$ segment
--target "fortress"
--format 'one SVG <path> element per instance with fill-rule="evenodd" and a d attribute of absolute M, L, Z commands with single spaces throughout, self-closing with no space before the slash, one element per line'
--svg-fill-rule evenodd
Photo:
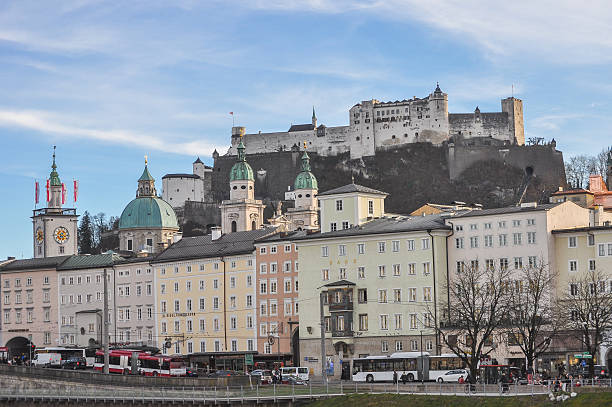
<path fill-rule="evenodd" d="M 357 159 L 366 156 L 374 156 L 378 150 L 419 142 L 429 142 L 435 145 L 440 145 L 451 138 L 491 138 L 508 145 L 525 145 L 522 100 L 512 97 L 501 100 L 501 112 L 482 113 L 477 106 L 473 113 L 448 113 L 448 95 L 437 85 L 434 91 L 426 97 L 399 101 L 381 102 L 375 99 L 364 101 L 353 106 L 349 111 L 349 125 L 330 127 L 318 123 L 314 109 L 311 123 L 294 125 L 284 132 L 246 134 L 243 139 L 249 154 L 296 150 L 305 140 L 309 150 L 321 156 L 334 156 L 346 153 L 350 153 L 350 159 Z M 241 133 L 245 131 L 244 127 L 233 127 L 231 142 L 227 155 L 236 155 Z"/>

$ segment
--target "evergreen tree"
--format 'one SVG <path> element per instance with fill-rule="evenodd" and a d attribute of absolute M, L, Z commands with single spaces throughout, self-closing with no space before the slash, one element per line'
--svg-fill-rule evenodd
<path fill-rule="evenodd" d="M 94 254 L 95 249 L 93 240 L 92 227 L 91 217 L 87 211 L 82 214 L 80 225 L 78 231 L 78 248 L 80 254 Z"/>

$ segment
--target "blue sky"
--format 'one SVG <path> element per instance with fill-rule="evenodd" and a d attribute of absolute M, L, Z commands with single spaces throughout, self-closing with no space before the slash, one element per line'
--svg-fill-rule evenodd
<path fill-rule="evenodd" d="M 248 132 L 286 130 L 291 123 L 309 122 L 313 104 L 321 124 L 347 125 L 349 107 L 363 99 L 391 100 L 427 96 L 438 82 L 448 95 L 450 112 L 470 112 L 478 105 L 482 111 L 500 111 L 500 98 L 510 96 L 513 83 L 516 96 L 524 100 L 526 136 L 555 138 L 566 157 L 573 154 L 595 154 L 612 142 L 612 24 L 612 8 L 607 1 L 591 1 L 587 7 L 579 1 L 516 1 L 499 4 L 487 1 L 445 0 L 430 2 L 406 0 L 367 1 L 363 0 L 140 1 L 66 0 L 61 1 L 7 0 L 0 3 L 0 187 L 3 192 L 0 256 L 32 256 L 32 215 L 35 178 L 43 182 L 49 172 L 52 147 L 56 143 L 60 176 L 64 182 L 81 181 L 78 210 L 117 216 L 134 196 L 145 153 L 149 156 L 150 170 L 159 181 L 164 173 L 190 171 L 191 162 L 198 156 L 211 165 L 212 150 L 227 151 L 232 120 L 227 112 L 235 111 L 237 124 L 246 126 Z"/>

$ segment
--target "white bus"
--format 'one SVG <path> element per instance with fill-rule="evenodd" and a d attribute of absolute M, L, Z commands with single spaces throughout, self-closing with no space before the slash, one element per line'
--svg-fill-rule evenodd
<path fill-rule="evenodd" d="M 45 348 L 40 348 L 35 350 L 35 354 L 44 353 L 57 353 L 61 355 L 61 360 L 65 360 L 74 357 L 81 357 L 85 358 L 88 367 L 93 367 L 95 360 L 95 355 L 96 351 L 95 349 L 71 347 L 47 347 Z"/>
<path fill-rule="evenodd" d="M 401 381 L 402 375 L 405 375 L 407 381 L 436 381 L 447 372 L 464 367 L 463 363 L 459 357 L 453 354 L 445 354 L 437 356 L 432 356 L 427 352 L 397 352 L 390 355 L 382 356 L 370 356 L 363 358 L 358 358 L 353 360 L 353 373 L 352 380 L 360 382 L 376 382 L 393 381 L 393 373 L 397 372 L 397 379 Z"/>
<path fill-rule="evenodd" d="M 281 377 L 283 381 L 289 376 L 294 376 L 304 381 L 309 381 L 309 369 L 306 367 L 281 367 Z"/>

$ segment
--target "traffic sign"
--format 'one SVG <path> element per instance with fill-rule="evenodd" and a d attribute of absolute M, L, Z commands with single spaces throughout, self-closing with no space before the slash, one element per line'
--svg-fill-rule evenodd
<path fill-rule="evenodd" d="M 253 354 L 245 354 L 245 364 L 248 365 L 253 365 Z"/>
<path fill-rule="evenodd" d="M 586 352 L 584 353 L 580 353 L 574 354 L 574 357 L 580 359 L 591 359 L 593 356 L 590 354 Z"/>

